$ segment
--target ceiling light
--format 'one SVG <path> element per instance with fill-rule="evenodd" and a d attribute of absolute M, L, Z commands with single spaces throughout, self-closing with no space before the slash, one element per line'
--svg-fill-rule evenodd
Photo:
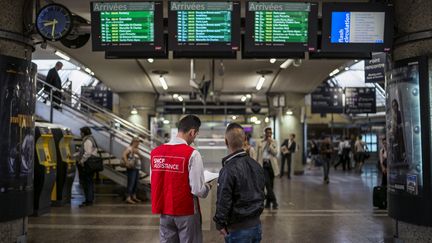
<path fill-rule="evenodd" d="M 70 57 L 63 53 L 59 51 L 55 51 L 55 55 L 56 55 L 62 58 L 67 61 L 70 61 Z"/>
<path fill-rule="evenodd" d="M 257 125 L 260 125 L 262 123 L 260 122 L 262 121 L 259 120 L 255 121 L 256 126 Z"/>
<path fill-rule="evenodd" d="M 251 94 L 246 94 L 246 98 L 250 99 L 252 96 Z"/>
<path fill-rule="evenodd" d="M 92 70 L 91 72 L 91 69 L 87 68 L 83 69 L 88 73 L 91 74 Z"/>
<path fill-rule="evenodd" d="M 91 75 L 94 75 L 94 72 L 91 72 Z"/>
<path fill-rule="evenodd" d="M 265 120 L 266 123 L 269 123 L 270 121 L 269 117 L 266 117 Z"/>
<path fill-rule="evenodd" d="M 138 114 L 138 110 L 134 107 L 133 109 L 132 107 L 130 114 L 133 115 L 137 115 Z"/>
<path fill-rule="evenodd" d="M 245 97 L 247 96 L 242 96 L 241 99 L 242 102 L 245 102 L 247 98 Z"/>
<path fill-rule="evenodd" d="M 287 110 L 286 113 L 286 115 L 293 115 L 293 111 L 291 110 Z"/>
<path fill-rule="evenodd" d="M 163 124 L 169 124 L 171 122 L 168 120 L 163 120 Z"/>
<path fill-rule="evenodd" d="M 256 87 L 256 90 L 261 90 L 262 87 L 265 81 L 265 77 L 263 76 L 261 76 L 258 80 Z"/>
<path fill-rule="evenodd" d="M 329 76 L 333 76 L 339 73 L 341 71 L 338 69 L 336 69 L 332 71 L 329 75 Z"/>
<path fill-rule="evenodd" d="M 345 71 L 348 71 L 350 68 L 349 67 L 345 67 Z"/>
<path fill-rule="evenodd" d="M 82 69 L 80 67 L 76 67 L 76 71 L 77 69 L 78 71 Z"/>
<path fill-rule="evenodd" d="M 280 65 L 281 70 L 282 69 L 285 69 L 289 67 L 294 61 L 293 59 L 288 59 Z"/>
<path fill-rule="evenodd" d="M 354 62 L 358 62 L 357 58 L 355 61 L 354 59 Z"/>
<path fill-rule="evenodd" d="M 236 120 L 237 118 L 238 117 L 234 115 L 233 117 L 232 115 L 232 120 Z"/>
<path fill-rule="evenodd" d="M 271 62 L 272 64 L 275 63 L 277 59 L 275 58 L 271 58 L 270 60 L 270 64 Z"/>
<path fill-rule="evenodd" d="M 146 60 L 150 63 L 153 63 L 154 61 L 154 59 L 153 58 L 149 58 Z"/>
<path fill-rule="evenodd" d="M 184 98 L 182 96 L 178 96 L 178 100 L 181 102 L 183 102 Z"/>
<path fill-rule="evenodd" d="M 250 118 L 250 121 L 253 123 L 257 121 L 259 119 L 255 116 L 254 116 Z"/>
<path fill-rule="evenodd" d="M 164 77 L 162 75 L 159 77 L 159 81 L 163 89 L 166 90 L 168 89 L 168 86 Z"/>
<path fill-rule="evenodd" d="M 177 94 L 173 94 L 173 98 L 176 99 L 180 96 Z"/>

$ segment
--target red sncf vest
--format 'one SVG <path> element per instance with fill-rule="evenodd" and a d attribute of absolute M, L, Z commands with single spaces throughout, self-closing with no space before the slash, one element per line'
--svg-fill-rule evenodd
<path fill-rule="evenodd" d="M 152 213 L 157 214 L 164 214 L 177 216 L 192 215 L 194 214 L 194 203 L 189 182 L 189 160 L 194 150 L 195 149 L 185 144 L 169 145 L 164 144 L 151 151 L 151 191 Z"/>

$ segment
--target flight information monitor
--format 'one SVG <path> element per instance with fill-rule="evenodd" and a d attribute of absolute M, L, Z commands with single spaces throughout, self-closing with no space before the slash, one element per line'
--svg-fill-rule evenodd
<path fill-rule="evenodd" d="M 161 2 L 91 2 L 92 31 L 93 51 L 147 51 L 164 52 L 163 25 L 163 6 Z"/>
<path fill-rule="evenodd" d="M 283 56 L 288 52 L 295 52 L 316 51 L 317 14 L 318 4 L 314 3 L 284 2 L 247 2 L 246 21 L 245 48 L 245 53 L 260 53 L 267 54 L 271 57 Z"/>
<path fill-rule="evenodd" d="M 368 52 L 389 51 L 392 43 L 392 31 L 393 27 L 392 14 L 392 9 L 391 5 L 375 4 L 368 3 L 364 4 L 360 3 L 328 3 L 323 5 L 323 30 L 322 47 L 323 51 L 348 52 L 359 52 L 364 51 Z"/>
<path fill-rule="evenodd" d="M 169 46 L 171 50 L 180 52 L 185 51 L 194 52 L 197 56 L 202 53 L 217 52 L 234 52 L 239 50 L 240 40 L 240 6 L 239 2 L 170 2 L 169 13 Z"/>

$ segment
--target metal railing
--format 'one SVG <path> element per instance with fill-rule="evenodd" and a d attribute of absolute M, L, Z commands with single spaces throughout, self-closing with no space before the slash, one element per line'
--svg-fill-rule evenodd
<path fill-rule="evenodd" d="M 137 136 L 140 137 L 145 149 L 141 149 L 147 154 L 149 154 L 152 148 L 163 143 L 163 139 L 157 136 L 151 134 L 151 132 L 143 126 L 132 123 L 93 103 L 93 102 L 86 98 L 69 91 L 57 89 L 57 88 L 47 83 L 38 76 L 37 83 L 37 99 L 46 103 L 49 102 L 50 108 L 50 122 L 53 122 L 54 109 L 61 111 L 62 108 L 68 108 L 72 110 L 83 119 L 95 121 L 103 126 L 103 127 L 110 135 L 112 140 L 116 138 L 127 143 L 129 143 L 133 137 Z"/>

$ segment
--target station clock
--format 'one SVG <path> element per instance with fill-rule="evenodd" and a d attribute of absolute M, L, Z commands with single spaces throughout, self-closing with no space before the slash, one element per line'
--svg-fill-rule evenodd
<path fill-rule="evenodd" d="M 59 4 L 49 4 L 41 8 L 36 17 L 36 28 L 38 32 L 44 39 L 52 41 L 57 41 L 63 38 L 68 35 L 72 28 L 72 15 L 70 11 L 64 6 Z"/>

